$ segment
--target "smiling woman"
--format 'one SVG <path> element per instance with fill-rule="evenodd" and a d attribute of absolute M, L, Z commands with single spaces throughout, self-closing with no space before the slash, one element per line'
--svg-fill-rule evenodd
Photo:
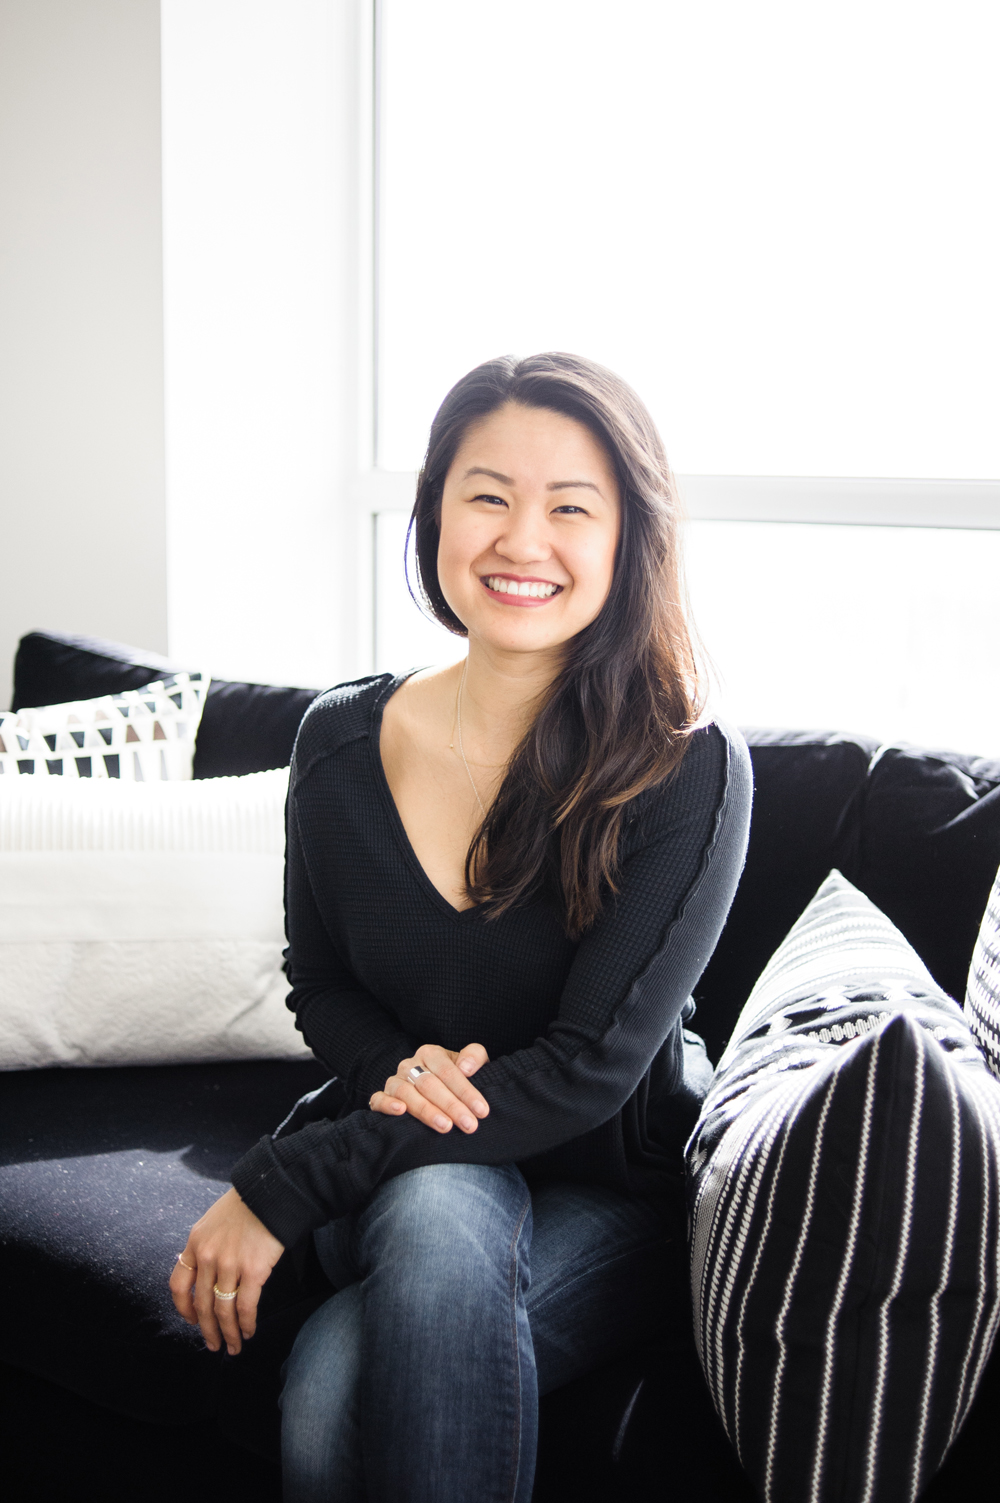
<path fill-rule="evenodd" d="M 463 883 L 472 901 L 487 902 L 495 915 L 536 891 L 556 855 L 568 933 L 579 937 L 600 913 L 603 890 L 613 888 L 623 806 L 674 770 L 689 745 L 683 730 L 697 720 L 699 687 L 680 579 L 677 494 L 658 432 L 637 396 L 610 371 L 569 354 L 546 354 L 519 361 L 506 357 L 479 366 L 455 386 L 436 416 L 412 514 L 419 578 L 426 605 L 442 625 L 469 638 L 468 695 L 474 740 L 495 799 L 467 848 Z M 546 597 L 521 594 L 533 582 L 557 587 Z"/>
<path fill-rule="evenodd" d="M 743 862 L 751 801 L 748 756 L 739 735 L 699 720 L 698 682 L 679 589 L 675 490 L 659 437 L 639 399 L 611 372 L 575 356 L 545 355 L 478 366 L 449 393 L 434 422 L 412 514 L 421 591 L 438 621 L 469 642 L 466 663 L 345 684 L 314 701 L 298 735 L 289 784 L 286 889 L 290 1006 L 310 1047 L 338 1078 L 318 1109 L 244 1155 L 229 1191 L 194 1228 L 171 1282 L 179 1310 L 235 1355 L 254 1327 L 259 1290 L 283 1250 L 311 1236 L 335 1293 L 303 1326 L 285 1370 L 282 1430 L 285 1503 L 326 1500 L 527 1503 L 532 1493 L 539 1396 L 658 1333 L 688 1339 L 681 1153 L 710 1073 L 702 1044 L 683 1028 L 693 1011 L 690 995 L 719 937 Z"/>

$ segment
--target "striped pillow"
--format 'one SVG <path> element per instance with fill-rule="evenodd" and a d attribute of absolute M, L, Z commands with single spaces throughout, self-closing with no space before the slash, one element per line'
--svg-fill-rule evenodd
<path fill-rule="evenodd" d="M 902 1503 L 915 1498 L 941 1463 L 970 1406 L 1000 1318 L 1000 1087 L 986 1069 L 958 1006 L 941 992 L 912 948 L 878 909 L 838 873 L 832 872 L 771 960 L 750 997 L 719 1066 L 687 1150 L 691 1200 L 693 1289 L 700 1359 L 717 1409 L 748 1474 L 765 1503 Z"/>
<path fill-rule="evenodd" d="M 969 973 L 965 1005 L 965 1014 L 970 1027 L 982 1049 L 989 1067 L 995 1076 L 1000 1077 L 1000 872 L 998 872 L 977 938 Z"/>

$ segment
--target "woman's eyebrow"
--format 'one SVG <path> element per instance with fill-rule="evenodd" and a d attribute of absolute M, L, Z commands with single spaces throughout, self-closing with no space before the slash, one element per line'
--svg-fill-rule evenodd
<path fill-rule="evenodd" d="M 476 475 L 480 475 L 489 477 L 504 485 L 511 486 L 515 484 L 513 478 L 485 467 L 476 466 L 469 469 L 464 473 L 463 480 Z M 546 489 L 550 491 L 557 491 L 570 488 L 587 488 L 592 490 L 603 497 L 601 490 L 594 482 L 579 479 L 548 483 Z"/>
<path fill-rule="evenodd" d="M 512 478 L 487 468 L 481 467 L 473 467 L 465 472 L 463 479 L 467 479 L 474 475 L 484 475 L 506 485 L 511 486 L 515 483 Z"/>
<path fill-rule="evenodd" d="M 570 488 L 587 488 L 593 490 L 599 495 L 603 495 L 599 487 L 593 482 L 578 479 L 559 482 L 552 482 L 547 485 L 547 490 L 554 491 Z"/>

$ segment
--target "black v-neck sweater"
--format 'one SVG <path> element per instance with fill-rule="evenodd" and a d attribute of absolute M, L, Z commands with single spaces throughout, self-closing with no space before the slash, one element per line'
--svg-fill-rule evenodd
<path fill-rule="evenodd" d="M 315 701 L 302 722 L 293 757 L 287 809 L 286 909 L 289 1006 L 315 1055 L 343 1082 L 345 1103 L 336 1120 L 320 1120 L 280 1138 L 264 1138 L 238 1162 L 231 1178 L 242 1198 L 281 1242 L 292 1246 L 311 1230 L 364 1204 L 378 1184 L 411 1168 L 442 1162 L 517 1163 L 531 1178 L 552 1177 L 609 1185 L 633 1194 L 648 1194 L 681 1176 L 683 1143 L 697 1113 L 697 1099 L 683 1082 L 682 1023 L 689 999 L 721 932 L 744 861 L 751 801 L 750 761 L 743 738 L 716 723 L 697 730 L 675 775 L 633 801 L 623 829 L 619 892 L 579 943 L 566 938 L 554 900 L 542 897 L 490 920 L 478 906 L 457 911 L 434 887 L 415 858 L 384 775 L 379 748 L 382 710 L 402 679 L 381 675 L 336 687 Z M 460 1049 L 473 1041 L 484 1045 L 491 1059 L 473 1078 L 491 1108 L 474 1133 L 438 1133 L 408 1115 L 397 1119 L 368 1110 L 368 1097 L 423 1043 Z"/>

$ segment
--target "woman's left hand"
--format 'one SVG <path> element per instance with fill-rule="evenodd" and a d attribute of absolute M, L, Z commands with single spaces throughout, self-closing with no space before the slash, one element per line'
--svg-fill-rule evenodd
<path fill-rule="evenodd" d="M 253 1336 L 256 1326 L 256 1315 L 261 1289 L 285 1249 L 242 1200 L 235 1188 L 229 1189 L 192 1228 L 184 1251 L 169 1280 L 175 1307 L 190 1325 L 199 1325 L 207 1346 L 216 1352 L 224 1340 L 231 1356 L 241 1351 L 242 1339 Z M 226 1292 L 239 1288 L 237 1299 L 221 1300 L 214 1294 L 215 1285 Z"/>

